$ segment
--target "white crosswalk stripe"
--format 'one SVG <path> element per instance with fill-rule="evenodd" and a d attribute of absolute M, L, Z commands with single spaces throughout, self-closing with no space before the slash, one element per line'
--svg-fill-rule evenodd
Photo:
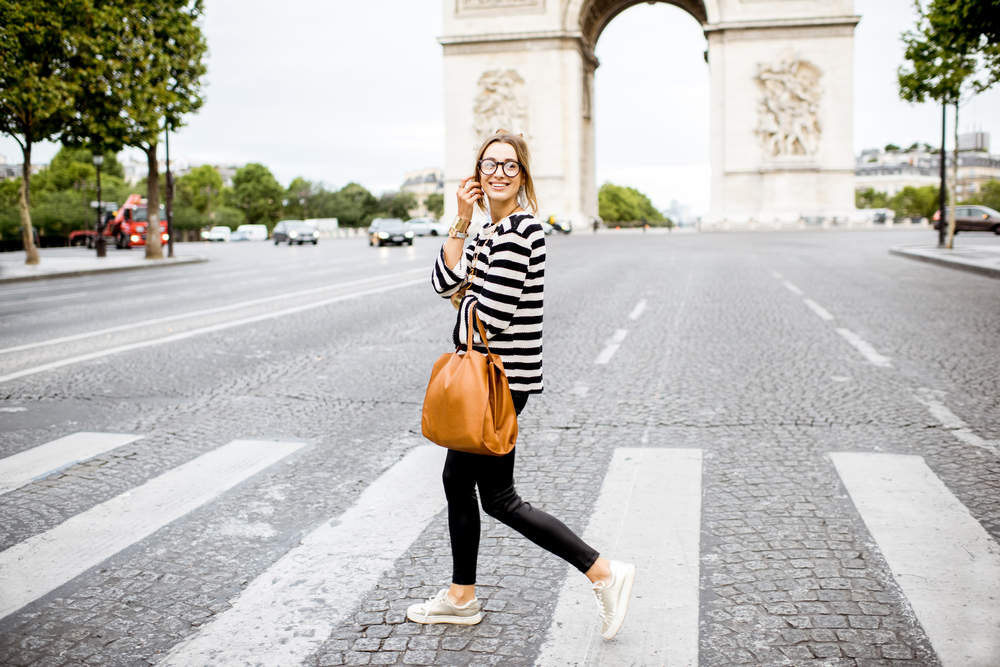
<path fill-rule="evenodd" d="M 537 667 L 664 665 L 672 667 L 698 667 L 699 562 L 700 545 L 702 450 L 689 449 L 656 449 L 622 448 L 615 451 L 584 539 L 608 557 L 631 562 L 637 567 L 635 588 L 623 628 L 612 643 L 604 641 L 600 635 L 588 582 L 573 570 L 564 585 L 541 653 L 536 661 Z"/>
<path fill-rule="evenodd" d="M 0 619 L 64 584 L 108 558 L 218 496 L 234 486 L 305 446 L 300 443 L 237 440 L 201 456 L 114 498 L 72 517 L 57 527 L 28 539 L 0 553 Z"/>
<path fill-rule="evenodd" d="M 925 631 L 943 667 L 996 667 L 1000 662 L 1000 547 L 966 508 L 928 467 L 922 457 L 876 453 L 831 453 L 831 458 L 853 501 Z"/>
<path fill-rule="evenodd" d="M 143 436 L 127 434 L 78 432 L 5 458 L 0 459 L 0 494 L 8 493 L 35 480 L 40 479 L 80 461 L 85 461 L 139 439 Z"/>
<path fill-rule="evenodd" d="M 335 520 L 318 527 L 297 546 L 250 583 L 231 607 L 203 630 L 175 647 L 159 665 L 165 667 L 286 666 L 300 664 L 320 648 L 331 632 L 346 620 L 365 594 L 420 535 L 433 518 L 446 506 L 440 476 L 446 450 L 436 446 L 422 446 L 413 450 L 364 491 L 355 505 Z"/>

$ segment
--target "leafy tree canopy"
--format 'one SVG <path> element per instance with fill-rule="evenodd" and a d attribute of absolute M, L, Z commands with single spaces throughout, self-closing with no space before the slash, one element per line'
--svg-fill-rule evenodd
<path fill-rule="evenodd" d="M 360 184 L 354 183 L 349 183 L 336 193 L 332 199 L 329 211 L 330 215 L 323 217 L 334 217 L 338 218 L 340 225 L 350 227 L 358 227 L 367 225 L 379 212 L 379 200 Z"/>
<path fill-rule="evenodd" d="M 864 190 L 855 192 L 857 208 L 863 209 L 880 208 L 884 208 L 888 207 L 889 197 L 887 193 L 879 192 L 871 188 Z"/>
<path fill-rule="evenodd" d="M 250 163 L 237 171 L 233 178 L 232 204 L 243 211 L 247 222 L 253 224 L 263 223 L 272 226 L 280 219 L 281 215 L 284 190 L 267 167 L 257 163 Z"/>
<path fill-rule="evenodd" d="M 179 205 L 190 206 L 202 214 L 206 214 L 212 208 L 217 208 L 221 205 L 223 194 L 223 180 L 215 168 L 209 165 L 203 165 L 193 169 L 175 181 L 175 198 Z"/>
<path fill-rule="evenodd" d="M 996 210 L 1000 210 L 1000 180 L 992 180 L 984 183 L 981 188 L 980 192 L 973 195 L 961 203 L 968 204 L 975 204 L 988 206 Z"/>
<path fill-rule="evenodd" d="M 605 183 L 600 189 L 598 194 L 599 214 L 605 222 L 629 222 L 644 219 L 651 222 L 660 222 L 664 220 L 663 216 L 652 204 L 648 197 L 634 188 Z"/>
<path fill-rule="evenodd" d="M 897 151 L 901 150 L 900 146 L 890 143 L 884 147 L 884 151 L 886 152 Z"/>
<path fill-rule="evenodd" d="M 379 212 L 387 217 L 399 218 L 405 220 L 409 217 L 409 211 L 416 208 L 416 198 L 414 194 L 410 192 L 387 192 L 382 195 L 379 200 Z"/>
<path fill-rule="evenodd" d="M 441 193 L 431 193 L 426 200 L 426 206 L 430 214 L 439 218 L 444 214 L 444 195 Z"/>
<path fill-rule="evenodd" d="M 931 218 L 939 207 L 939 187 L 925 186 L 919 187 L 907 186 L 889 200 L 888 207 L 894 210 L 897 220 L 907 217 L 913 218 L 918 217 Z"/>

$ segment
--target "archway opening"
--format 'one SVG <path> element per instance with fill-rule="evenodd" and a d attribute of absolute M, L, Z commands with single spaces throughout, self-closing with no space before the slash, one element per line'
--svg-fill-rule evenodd
<path fill-rule="evenodd" d="M 649 196 L 655 207 L 676 221 L 693 224 L 696 217 L 708 215 L 710 200 L 710 139 L 709 74 L 705 56 L 707 45 L 698 15 L 705 16 L 702 2 L 653 3 L 594 0 L 581 18 L 581 29 L 596 40 L 595 53 L 601 64 L 594 74 L 593 120 L 595 136 L 595 173 L 598 188 L 605 182 L 632 187 Z"/>

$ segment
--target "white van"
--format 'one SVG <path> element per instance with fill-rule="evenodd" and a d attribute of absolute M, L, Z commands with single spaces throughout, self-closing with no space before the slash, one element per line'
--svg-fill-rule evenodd
<path fill-rule="evenodd" d="M 230 241 L 231 231 L 229 227 L 223 226 L 215 226 L 210 229 L 208 235 L 207 240 L 210 242 L 226 242 Z"/>
<path fill-rule="evenodd" d="M 249 235 L 250 241 L 266 241 L 268 238 L 268 229 L 266 225 L 262 224 L 244 224 L 238 226 L 237 231 L 246 231 Z"/>

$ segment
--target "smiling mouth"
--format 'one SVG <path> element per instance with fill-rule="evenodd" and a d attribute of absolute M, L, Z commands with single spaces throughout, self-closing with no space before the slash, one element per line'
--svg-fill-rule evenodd
<path fill-rule="evenodd" d="M 491 182 L 489 185 L 495 189 L 505 189 L 509 184 L 510 183 L 496 182 Z"/>

